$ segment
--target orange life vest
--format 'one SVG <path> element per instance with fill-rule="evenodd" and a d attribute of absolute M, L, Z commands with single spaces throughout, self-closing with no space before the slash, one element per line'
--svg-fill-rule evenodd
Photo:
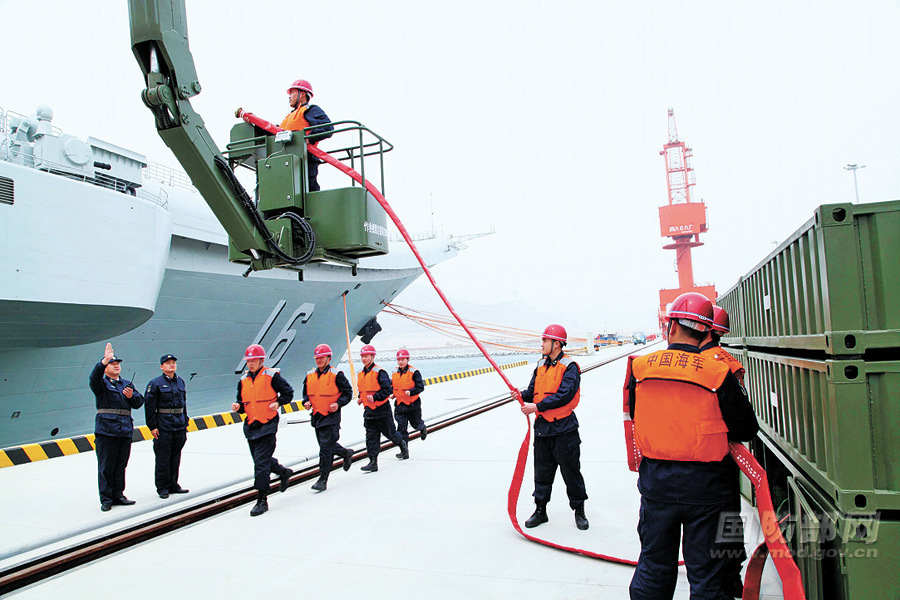
<path fill-rule="evenodd" d="M 281 129 L 296 130 L 302 130 L 310 125 L 309 124 L 304 115 L 308 108 L 308 104 L 307 106 L 301 106 L 289 113 L 283 120 L 281 124 Z"/>
<path fill-rule="evenodd" d="M 632 373 L 636 382 L 634 425 L 635 440 L 643 456 L 662 460 L 713 462 L 722 460 L 728 452 L 727 427 L 722 417 L 716 393 L 730 371 L 725 363 L 709 356 L 677 350 L 663 350 L 635 358 L 632 364 Z"/>
<path fill-rule="evenodd" d="M 534 403 L 538 403 L 546 397 L 557 391 L 567 368 L 573 361 L 564 354 L 555 365 L 549 367 L 543 362 L 538 366 L 535 378 L 534 395 Z M 580 389 L 577 389 L 573 398 L 569 403 L 561 407 L 546 411 L 540 411 L 536 415 L 547 421 L 552 422 L 570 416 L 580 401 Z"/>
<path fill-rule="evenodd" d="M 336 384 L 336 374 L 331 370 L 319 375 L 316 369 L 312 369 L 307 375 L 306 382 L 306 391 L 314 413 L 322 415 L 326 415 L 330 413 L 330 405 L 337 402 L 340 395 L 340 391 Z"/>
<path fill-rule="evenodd" d="M 373 364 L 371 369 L 367 374 L 364 369 L 358 375 L 358 390 L 359 396 L 362 400 L 365 406 L 370 409 L 374 409 L 386 403 L 387 398 L 378 401 L 368 400 L 368 395 L 377 393 L 381 389 L 378 380 L 378 374 L 380 370 L 377 365 Z"/>
<path fill-rule="evenodd" d="M 273 368 L 263 367 L 253 379 L 247 371 L 241 378 L 241 398 L 248 424 L 256 422 L 266 423 L 278 415 L 277 409 L 268 408 L 271 403 L 277 401 L 277 393 L 271 384 L 273 376 L 280 370 Z"/>
<path fill-rule="evenodd" d="M 392 374 L 392 383 L 393 393 L 398 404 L 410 405 L 419 399 L 419 395 L 412 396 L 408 393 L 416 386 L 413 379 L 414 368 L 410 365 L 408 365 L 406 372 L 401 374 L 398 370 Z"/>
<path fill-rule="evenodd" d="M 741 363 L 723 348 L 719 346 L 715 346 L 701 352 L 701 356 L 707 356 L 723 362 L 728 365 L 730 372 L 734 374 L 742 385 L 745 372 L 745 369 Z"/>

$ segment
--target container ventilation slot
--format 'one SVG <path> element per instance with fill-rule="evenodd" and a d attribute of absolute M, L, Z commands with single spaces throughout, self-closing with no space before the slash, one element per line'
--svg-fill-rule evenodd
<path fill-rule="evenodd" d="M 12 179 L 0 176 L 0 203 L 3 203 L 12 205 L 14 202 L 14 182 Z"/>

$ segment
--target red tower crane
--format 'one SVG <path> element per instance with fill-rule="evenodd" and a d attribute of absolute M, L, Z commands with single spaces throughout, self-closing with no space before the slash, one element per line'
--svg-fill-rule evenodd
<path fill-rule="evenodd" d="M 659 317 L 662 325 L 667 305 L 679 295 L 691 291 L 698 292 L 715 301 L 717 295 L 714 285 L 698 286 L 694 284 L 691 254 L 692 248 L 701 246 L 700 234 L 708 231 L 706 215 L 706 206 L 702 201 L 696 202 L 691 199 L 691 189 L 695 184 L 692 162 L 692 149 L 678 138 L 677 127 L 673 108 L 668 108 L 668 140 L 660 153 L 665 159 L 668 200 L 668 204 L 659 208 L 659 215 L 662 237 L 671 238 L 672 242 L 662 248 L 676 250 L 676 267 L 678 275 L 678 287 L 673 289 L 662 289 L 659 293 L 660 307 Z"/>

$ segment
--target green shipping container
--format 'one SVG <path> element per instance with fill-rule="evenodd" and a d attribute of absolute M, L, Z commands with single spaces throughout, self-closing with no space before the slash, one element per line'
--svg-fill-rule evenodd
<path fill-rule="evenodd" d="M 900 597 L 900 579 L 897 575 L 897 566 L 900 562 L 900 521 L 889 519 L 880 514 L 861 516 L 843 513 L 823 499 L 803 478 L 790 477 L 788 481 L 790 510 L 790 521 L 784 529 L 802 578 L 807 600 L 871 600 L 895 600 Z"/>
<path fill-rule="evenodd" d="M 900 509 L 900 413 L 900 361 L 867 362 L 860 360 L 813 360 L 728 348 L 746 367 L 745 383 L 762 431 L 837 507 L 846 512 L 865 512 Z"/>
<path fill-rule="evenodd" d="M 720 296 L 718 303 L 729 310 L 733 332 L 723 340 L 727 343 L 763 348 L 780 348 L 822 351 L 830 355 L 861 355 L 870 350 L 885 349 L 900 349 L 900 200 L 868 204 L 835 204 L 819 206 L 814 216 L 729 290 Z"/>

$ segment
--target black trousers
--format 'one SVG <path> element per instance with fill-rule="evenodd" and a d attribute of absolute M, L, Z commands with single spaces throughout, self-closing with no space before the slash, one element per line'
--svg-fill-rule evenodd
<path fill-rule="evenodd" d="M 695 505 L 653 501 L 642 495 L 638 531 L 641 542 L 641 552 L 629 589 L 632 600 L 649 600 L 672 599 L 677 579 L 678 550 L 680 541 L 690 587 L 691 600 L 720 600 L 727 597 L 723 595 L 722 585 L 729 563 L 723 551 L 728 549 L 721 539 L 721 513 L 728 510 L 728 503 L 705 505 Z"/>
<path fill-rule="evenodd" d="M 270 486 L 270 476 L 272 472 L 279 476 L 286 470 L 273 456 L 276 445 L 276 435 L 273 433 L 254 439 L 248 439 L 248 443 L 254 464 L 254 487 L 263 495 L 267 494 Z"/>
<path fill-rule="evenodd" d="M 376 461 L 380 450 L 380 439 L 382 435 L 392 442 L 399 445 L 402 438 L 394 425 L 393 419 L 389 414 L 380 418 L 370 418 L 364 419 L 364 423 L 366 436 L 366 448 L 369 460 Z"/>
<path fill-rule="evenodd" d="M 320 449 L 319 460 L 320 478 L 327 480 L 329 474 L 333 465 L 335 455 L 342 457 L 347 453 L 347 449 L 340 445 L 338 442 L 340 434 L 340 424 L 335 424 L 315 428 L 316 434 Z"/>
<path fill-rule="evenodd" d="M 395 409 L 395 415 L 398 431 L 405 441 L 409 441 L 408 425 L 421 432 L 427 427 L 422 419 L 421 400 L 417 400 L 410 405 L 406 405 L 398 402 Z"/>
<path fill-rule="evenodd" d="M 318 160 L 310 155 L 307 162 L 308 166 L 308 175 L 309 191 L 319 191 L 320 187 L 317 181 L 318 167 Z"/>
<path fill-rule="evenodd" d="M 178 431 L 167 431 L 160 429 L 158 439 L 153 439 L 153 445 L 155 457 L 155 483 L 157 492 L 165 492 L 179 488 L 178 482 L 181 454 L 186 441 L 186 431 L 182 429 Z"/>
<path fill-rule="evenodd" d="M 537 503 L 547 503 L 550 499 L 555 475 L 558 466 L 565 483 L 570 506 L 573 509 L 582 504 L 587 498 L 584 480 L 580 472 L 580 438 L 579 433 L 577 429 L 554 436 L 540 437 L 534 437 L 534 467 L 535 489 L 533 495 Z"/>
<path fill-rule="evenodd" d="M 723 583 L 726 590 L 732 589 L 734 583 L 741 580 L 741 574 L 742 564 L 747 558 L 744 542 L 744 536 L 743 521 L 741 515 L 741 496 L 739 482 L 736 485 L 735 493 L 727 507 L 727 511 L 721 513 L 720 531 L 729 533 L 726 539 L 722 539 L 724 547 L 729 549 Z"/>
<path fill-rule="evenodd" d="M 98 464 L 98 480 L 99 494 L 101 503 L 110 502 L 124 495 L 125 483 L 125 472 L 130 455 L 132 441 L 131 437 L 115 437 L 98 434 L 95 437 L 95 446 Z"/>

